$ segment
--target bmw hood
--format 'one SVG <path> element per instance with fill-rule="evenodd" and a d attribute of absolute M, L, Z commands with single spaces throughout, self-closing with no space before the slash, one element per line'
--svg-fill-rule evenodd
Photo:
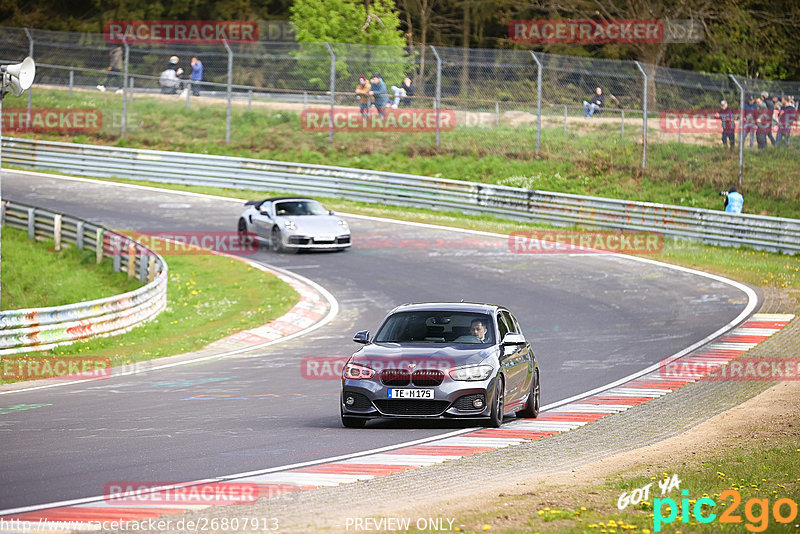
<path fill-rule="evenodd" d="M 350 362 L 369 367 L 376 371 L 384 369 L 438 369 L 443 370 L 466 365 L 475 365 L 483 363 L 490 359 L 497 349 L 493 346 L 484 346 L 472 344 L 454 344 L 450 345 L 422 344 L 370 343 L 353 355 Z"/>

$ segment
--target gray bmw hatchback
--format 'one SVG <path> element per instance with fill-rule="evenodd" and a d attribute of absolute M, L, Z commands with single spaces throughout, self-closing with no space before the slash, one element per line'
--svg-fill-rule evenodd
<path fill-rule="evenodd" d="M 372 338 L 368 330 L 357 332 L 352 340 L 365 345 L 346 362 L 342 376 L 341 417 L 345 427 L 363 427 L 370 418 L 444 418 L 483 419 L 489 426 L 500 427 L 505 415 L 513 412 L 522 417 L 536 418 L 539 412 L 540 388 L 538 364 L 530 344 L 525 338 L 515 317 L 503 306 L 469 303 L 420 303 L 403 305 L 394 309 L 385 317 Z"/>

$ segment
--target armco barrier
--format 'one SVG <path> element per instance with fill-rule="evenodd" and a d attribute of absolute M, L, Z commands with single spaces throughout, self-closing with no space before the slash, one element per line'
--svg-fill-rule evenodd
<path fill-rule="evenodd" d="M 54 307 L 0 311 L 0 355 L 45 350 L 95 336 L 119 334 L 155 317 L 165 308 L 168 274 L 167 264 L 162 257 L 143 245 L 128 237 L 87 221 L 12 201 L 2 201 L 2 222 L 6 225 L 27 230 L 29 239 L 40 238 L 53 239 L 57 248 L 64 242 L 72 243 L 80 249 L 94 250 L 99 263 L 107 251 L 129 251 L 124 254 L 114 254 L 114 270 L 128 272 L 130 277 L 136 277 L 147 284 L 133 291 L 101 299 Z"/>
<path fill-rule="evenodd" d="M 5 137 L 3 141 L 3 158 L 7 164 L 35 170 L 52 170 L 75 175 L 122 178 L 179 184 L 241 189 L 284 191 L 296 193 L 339 197 L 362 201 L 456 210 L 471 213 L 481 213 L 554 225 L 659 232 L 665 235 L 724 246 L 746 245 L 757 249 L 794 253 L 800 251 L 800 220 L 744 214 L 730 214 L 720 211 L 550 192 L 394 173 L 339 167 L 209 155 L 85 145 Z"/>

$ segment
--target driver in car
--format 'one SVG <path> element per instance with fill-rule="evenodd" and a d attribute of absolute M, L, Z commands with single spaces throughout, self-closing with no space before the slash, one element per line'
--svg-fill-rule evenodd
<path fill-rule="evenodd" d="M 485 343 L 488 341 L 486 337 L 488 330 L 484 323 L 482 319 L 477 318 L 472 320 L 470 330 L 471 335 L 479 339 L 481 343 Z"/>

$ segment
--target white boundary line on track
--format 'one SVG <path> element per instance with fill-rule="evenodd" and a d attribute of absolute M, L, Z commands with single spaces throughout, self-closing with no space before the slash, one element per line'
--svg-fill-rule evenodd
<path fill-rule="evenodd" d="M 604 254 L 608 256 L 646 263 L 712 279 L 736 288 L 745 293 L 749 300 L 743 311 L 735 318 L 722 327 L 690 346 L 665 359 L 674 359 L 683 356 L 734 328 L 752 313 L 759 301 L 754 290 L 742 283 L 709 273 L 645 258 L 620 254 Z M 345 460 L 443 439 L 475 431 L 473 427 L 431 437 L 344 455 L 299 463 L 223 476 L 211 480 L 218 481 L 233 480 L 324 463 Z M 120 183 L 100 179 L 82 178 L 27 171 L 8 170 L 10 172 L 75 181 L 108 184 L 120 187 L 240 203 L 246 200 L 141 185 Z M 343 216 L 382 222 L 494 237 L 509 238 L 505 234 L 475 230 L 463 229 L 425 223 L 402 221 L 378 217 L 350 214 L 342 212 Z M 660 362 L 600 387 L 542 407 L 542 412 L 612 388 L 637 378 L 659 368 Z M 104 497 L 100 496 L 31 506 L 0 511 L 0 516 L 16 514 L 52 508 L 103 501 Z M 151 368 L 153 370 L 193 362 L 220 357 L 287 340 L 316 329 L 334 318 L 330 314 L 323 321 L 303 331 L 257 346 L 240 349 L 223 354 Z M 335 302 L 335 298 L 317 284 L 304 277 L 292 273 L 290 274 L 325 292 Z M 290 272 L 274 267 L 269 267 L 277 271 Z M 30 388 L 22 391 L 41 388 Z"/>

